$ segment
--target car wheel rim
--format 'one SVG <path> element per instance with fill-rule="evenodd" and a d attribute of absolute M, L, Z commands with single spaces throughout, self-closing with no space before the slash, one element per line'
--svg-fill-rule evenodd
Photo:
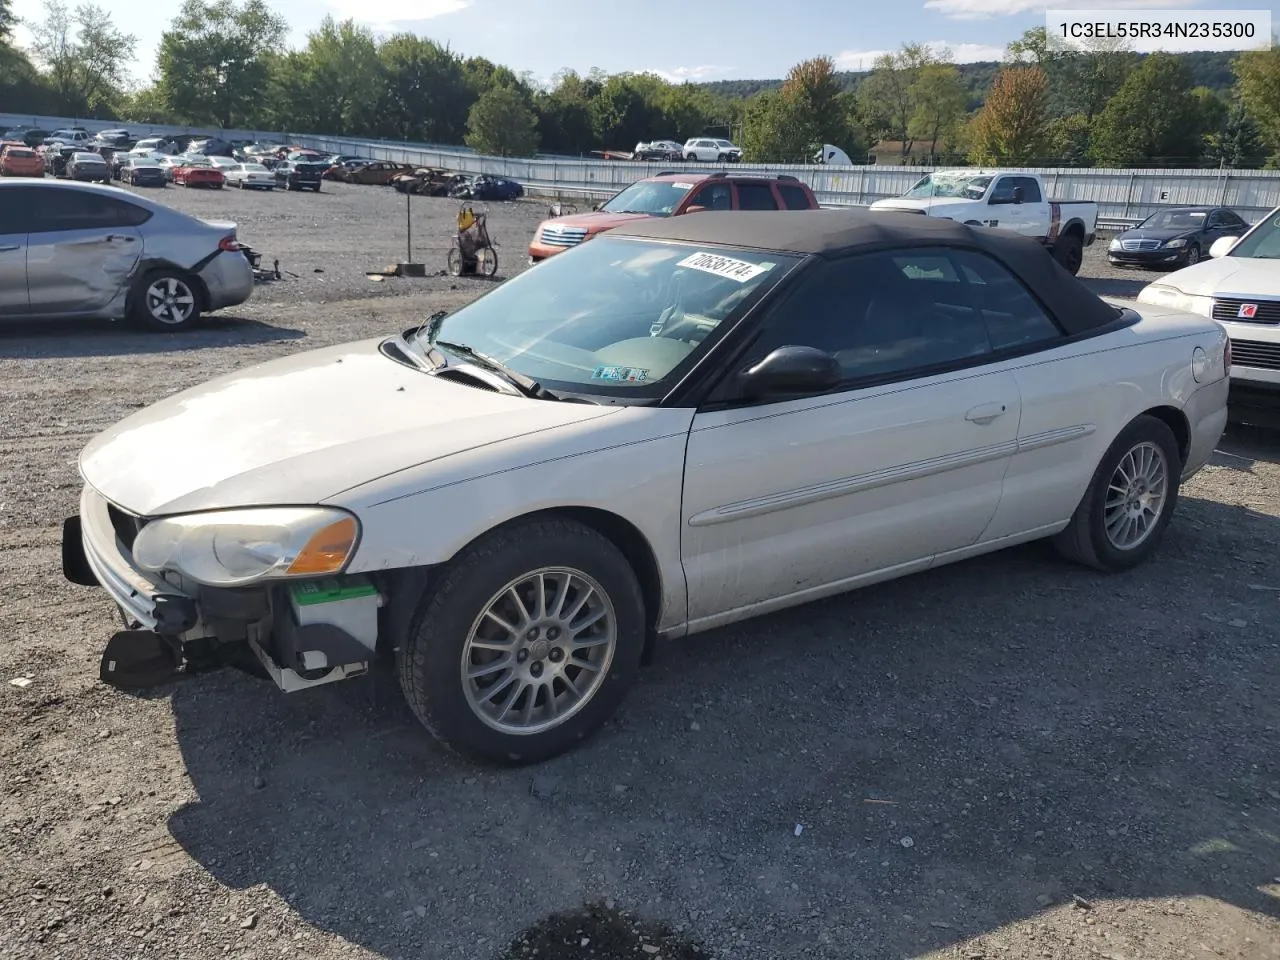
<path fill-rule="evenodd" d="M 576 569 L 549 566 L 524 575 L 506 584 L 489 599 L 471 627 L 463 652 L 461 677 L 467 701 L 477 716 L 488 726 L 507 735 L 533 735 L 560 726 L 578 713 L 596 695 L 610 668 L 617 641 L 616 613 L 610 597 L 593 578 Z"/>
<path fill-rule="evenodd" d="M 1199 259 L 1199 248 L 1193 247 L 1188 251 L 1188 255 L 1187 257 L 1188 263 L 1195 264 Z"/>
<path fill-rule="evenodd" d="M 194 309 L 195 299 L 191 289 L 180 280 L 170 277 L 155 281 L 148 287 L 145 295 L 147 308 L 151 316 L 161 323 L 172 324 L 181 323 L 189 319 Z"/>
<path fill-rule="evenodd" d="M 1144 543 L 1155 528 L 1165 508 L 1168 490 L 1168 468 L 1164 451 L 1156 443 L 1144 442 L 1133 447 L 1121 458 L 1110 479 L 1104 507 L 1104 522 L 1106 535 L 1111 545 L 1119 550 L 1132 550 Z"/>

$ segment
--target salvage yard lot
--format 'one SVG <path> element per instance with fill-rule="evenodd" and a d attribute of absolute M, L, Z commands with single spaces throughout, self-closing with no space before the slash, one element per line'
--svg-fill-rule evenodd
<path fill-rule="evenodd" d="M 284 354 L 402 329 L 488 290 L 490 282 L 441 276 L 373 282 L 364 273 L 404 258 L 405 198 L 387 189 L 326 183 L 320 195 L 163 190 L 164 200 L 189 213 L 239 222 L 241 237 L 288 273 L 201 330 L 168 336 L 89 324 L 0 325 L 0 763 L 0 958 L 474 958 L 525 957 L 510 942 L 552 913 L 600 900 L 664 923 L 720 958 L 1204 958 L 1276 959 L 1280 947 L 1280 435 L 1232 427 L 1211 466 L 1187 486 L 1158 559 L 1131 574 L 1109 578 L 1065 564 L 1036 544 L 716 631 L 672 649 L 645 673 L 614 723 L 583 749 L 532 770 L 481 769 L 442 754 L 405 708 L 391 674 L 289 696 L 235 671 L 199 676 L 134 698 L 98 683 L 98 652 L 118 620 L 102 592 L 68 586 L 59 575 L 59 524 L 77 505 L 76 453 L 93 434 L 139 407 L 215 375 Z M 489 205 L 503 278 L 524 267 L 524 248 L 546 204 Z M 413 198 L 415 259 L 443 271 L 457 201 Z M 1101 292 L 1130 296 L 1151 276 L 1106 269 L 1100 243 L 1088 252 L 1084 273 Z M 539 958 L 655 955 L 604 952 L 601 929 L 580 924 L 571 949 Z M 658 958 L 681 957 L 673 939 Z"/>

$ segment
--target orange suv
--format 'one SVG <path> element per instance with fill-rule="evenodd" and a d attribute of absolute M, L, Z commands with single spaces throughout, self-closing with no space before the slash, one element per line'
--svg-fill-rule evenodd
<path fill-rule="evenodd" d="M 21 142 L 7 142 L 0 146 L 0 176 L 44 177 L 44 161 L 32 148 Z"/>
<path fill-rule="evenodd" d="M 737 175 L 721 171 L 708 174 L 666 172 L 635 182 L 591 212 L 554 217 L 540 223 L 528 248 L 529 263 L 536 263 L 605 231 L 636 219 L 673 216 L 704 211 L 737 210 L 818 210 L 819 205 L 810 187 L 791 175 Z"/>

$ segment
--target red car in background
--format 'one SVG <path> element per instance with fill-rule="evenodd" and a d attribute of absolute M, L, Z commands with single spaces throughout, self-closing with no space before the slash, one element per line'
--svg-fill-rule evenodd
<path fill-rule="evenodd" d="M 204 186 L 222 190 L 225 182 L 225 178 L 222 172 L 209 161 L 199 160 L 192 160 L 174 167 L 172 178 L 174 183 L 189 187 L 194 186 Z"/>
<path fill-rule="evenodd" d="M 22 142 L 2 142 L 0 146 L 0 175 L 5 176 L 30 177 L 44 177 L 44 160 L 36 151 Z"/>

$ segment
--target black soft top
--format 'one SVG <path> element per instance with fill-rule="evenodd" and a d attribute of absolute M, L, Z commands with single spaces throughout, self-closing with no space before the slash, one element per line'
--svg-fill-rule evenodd
<path fill-rule="evenodd" d="M 916 214 L 884 211 L 826 209 L 801 211 L 721 211 L 633 221 L 607 231 L 609 235 L 764 250 L 830 259 L 885 248 L 937 246 L 973 249 L 991 255 L 1008 267 L 1049 308 L 1069 335 L 1082 334 L 1115 322 L 1121 311 L 1105 302 L 1058 264 L 1039 241 L 996 229 L 967 226 L 955 221 Z"/>

